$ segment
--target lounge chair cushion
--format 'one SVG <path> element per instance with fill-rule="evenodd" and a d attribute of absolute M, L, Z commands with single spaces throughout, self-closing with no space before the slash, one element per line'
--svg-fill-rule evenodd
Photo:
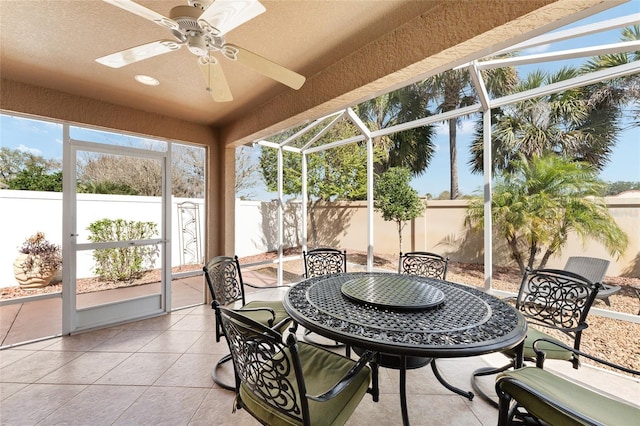
<path fill-rule="evenodd" d="M 534 367 L 526 367 L 504 372 L 498 375 L 498 385 L 500 389 L 513 397 L 530 413 L 551 425 L 560 425 L 589 424 L 583 419 L 579 419 L 572 411 L 592 420 L 592 424 L 621 425 L 637 425 L 640 418 L 640 408 L 631 405 L 608 397 L 590 390 L 583 386 L 560 377 L 546 370 Z M 536 390 L 539 395 L 535 395 L 526 389 L 522 385 Z M 503 380 L 507 378 L 515 381 Z M 545 402 L 543 398 L 551 402 Z"/>
<path fill-rule="evenodd" d="M 354 365 L 354 361 L 319 347 L 301 342 L 297 342 L 308 395 L 318 395 L 327 391 L 341 379 Z M 309 401 L 310 419 L 310 424 L 316 426 L 339 424 L 344 424 L 356 408 L 367 390 L 370 380 L 370 368 L 364 368 L 357 375 L 351 383 L 337 396 L 325 402 Z M 301 423 L 279 412 L 261 400 L 242 383 L 240 387 L 240 396 L 247 409 L 252 412 L 272 426 L 301 424 Z M 292 369 L 289 374 L 290 383 L 296 383 L 295 373 Z M 294 385 L 289 391 L 298 388 Z"/>

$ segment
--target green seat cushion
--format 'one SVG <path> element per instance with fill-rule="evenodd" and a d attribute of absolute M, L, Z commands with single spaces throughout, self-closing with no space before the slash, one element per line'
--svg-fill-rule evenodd
<path fill-rule="evenodd" d="M 273 323 L 274 325 L 278 323 L 282 320 L 289 317 L 281 301 L 252 301 L 243 306 L 241 310 L 247 309 L 266 308 L 272 309 L 275 313 L 275 319 Z M 244 315 L 261 324 L 268 325 L 268 322 L 272 317 L 269 311 L 257 311 L 253 312 L 249 311 L 250 312 L 243 312 Z"/>
<path fill-rule="evenodd" d="M 524 358 L 535 358 L 536 354 L 533 350 L 533 344 L 537 339 L 544 338 L 557 342 L 562 343 L 560 340 L 556 339 L 545 333 L 530 326 L 527 328 L 527 335 L 524 344 Z M 573 352 L 565 350 L 560 347 L 544 342 L 538 342 L 537 348 L 544 351 L 547 359 L 570 360 L 574 357 Z M 503 352 L 509 356 L 515 357 L 516 353 L 515 348 Z"/>
<path fill-rule="evenodd" d="M 354 365 L 354 361 L 325 349 L 302 342 L 298 342 L 302 370 L 308 395 L 318 395 L 327 391 L 341 379 Z M 344 424 L 355 410 L 366 392 L 370 381 L 370 369 L 366 367 L 360 371 L 349 385 L 335 397 L 325 402 L 318 402 L 309 400 L 310 424 L 316 426 Z M 243 382 L 240 388 L 240 396 L 247 409 L 266 424 L 273 426 L 280 425 L 296 425 L 301 424 L 301 420 L 292 418 L 285 415 L 253 394 Z M 287 377 L 295 389 L 289 390 L 297 392 L 295 373 L 292 368 Z"/>
<path fill-rule="evenodd" d="M 540 368 L 532 367 L 523 368 L 504 372 L 498 375 L 497 379 L 500 389 L 513 397 L 519 404 L 536 417 L 552 425 L 581 425 L 590 423 L 545 402 L 541 398 L 522 388 L 519 383 L 530 387 L 534 389 L 545 398 L 553 402 L 559 406 L 578 413 L 591 420 L 593 424 L 600 424 L 621 426 L 626 425 L 638 425 L 640 420 L 640 408 L 615 400 L 586 388 L 576 383 L 569 381 Z M 504 379 L 517 380 L 515 383 Z"/>
<path fill-rule="evenodd" d="M 501 373 L 497 377 L 500 389 L 513 397 L 519 404 L 536 417 L 552 425 L 583 425 L 588 424 L 621 425 L 637 425 L 640 418 L 640 408 L 608 397 L 579 385 L 540 368 L 532 367 L 526 367 Z M 538 396 L 522 388 L 521 383 L 536 390 L 542 397 L 552 401 L 555 406 L 545 402 Z M 502 380 L 507 378 L 516 380 L 516 383 Z M 572 411 L 581 414 L 582 418 L 571 413 Z"/>

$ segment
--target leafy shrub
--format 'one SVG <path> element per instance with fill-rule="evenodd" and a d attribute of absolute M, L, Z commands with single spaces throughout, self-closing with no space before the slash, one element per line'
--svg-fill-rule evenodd
<path fill-rule="evenodd" d="M 94 271 L 102 280 L 123 281 L 132 280 L 140 277 L 144 272 L 153 268 L 155 260 L 159 253 L 159 248 L 156 244 L 148 246 L 133 246 L 116 248 L 98 249 L 94 251 L 93 257 L 96 264 Z M 152 222 L 129 221 L 122 219 L 101 219 L 90 224 L 87 229 L 91 232 L 89 239 L 93 243 L 150 239 L 158 234 L 157 225 Z"/>

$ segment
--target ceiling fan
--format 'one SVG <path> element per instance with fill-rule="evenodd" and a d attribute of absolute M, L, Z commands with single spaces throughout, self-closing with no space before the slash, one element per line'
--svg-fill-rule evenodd
<path fill-rule="evenodd" d="M 186 46 L 190 52 L 197 56 L 197 60 L 214 101 L 219 102 L 231 101 L 233 97 L 219 62 L 211 53 L 219 52 L 229 60 L 237 61 L 268 77 L 297 90 L 305 83 L 305 77 L 257 54 L 238 46 L 225 42 L 225 34 L 266 11 L 265 7 L 257 0 L 188 0 L 188 5 L 174 6 L 166 17 L 131 0 L 102 0 L 108 3 L 146 19 L 170 30 L 175 40 L 160 40 L 138 46 L 98 58 L 97 63 L 114 68 L 119 68 L 149 58 L 174 51 Z"/>

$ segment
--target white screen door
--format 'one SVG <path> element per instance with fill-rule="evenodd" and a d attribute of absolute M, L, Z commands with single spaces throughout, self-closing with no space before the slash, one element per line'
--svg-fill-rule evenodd
<path fill-rule="evenodd" d="M 167 228 L 170 212 L 168 208 L 167 153 L 134 148 L 71 140 L 64 157 L 69 159 L 65 176 L 64 229 L 67 245 L 63 270 L 63 281 L 67 284 L 63 294 L 64 315 L 63 333 L 70 333 L 156 315 L 170 311 L 170 298 L 169 245 Z M 140 180 L 135 187 L 121 181 L 114 181 L 113 172 L 124 168 L 140 170 Z M 144 195 L 140 195 L 140 182 L 144 182 Z"/>

